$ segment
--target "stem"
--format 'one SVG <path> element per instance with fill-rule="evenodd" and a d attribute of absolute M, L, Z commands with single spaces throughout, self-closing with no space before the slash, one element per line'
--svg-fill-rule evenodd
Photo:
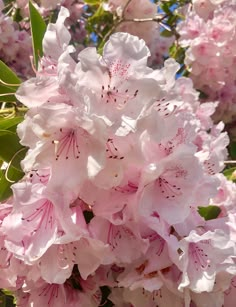
<path fill-rule="evenodd" d="M 122 13 L 121 17 L 117 18 L 114 23 L 114 24 L 111 28 L 106 34 L 102 40 L 101 44 L 102 48 L 104 44 L 108 38 L 118 26 L 119 24 L 123 22 L 124 18 L 124 13 L 127 7 L 130 3 L 133 0 L 128 0 L 124 7 L 122 11 Z"/>
<path fill-rule="evenodd" d="M 0 83 L 1 83 L 7 86 L 19 87 L 21 85 L 19 84 L 11 84 L 6 82 L 1 79 L 0 78 Z"/>
<path fill-rule="evenodd" d="M 17 107 L 17 111 L 15 107 L 11 107 L 11 108 L 0 109 L 0 114 L 4 114 L 15 113 L 16 111 L 18 112 L 22 112 L 22 113 L 27 111 L 29 109 L 26 107 Z"/>
<path fill-rule="evenodd" d="M 125 5 L 123 9 L 121 18 L 123 19 L 124 17 L 124 13 L 126 9 L 132 0 L 128 0 Z"/>
<path fill-rule="evenodd" d="M 164 19 L 166 18 L 166 15 L 157 15 L 154 17 L 145 18 L 141 18 L 125 19 L 123 16 L 122 22 L 156 22 L 161 23 L 163 20 Z"/>
<path fill-rule="evenodd" d="M 6 169 L 5 176 L 6 180 L 10 183 L 14 183 L 16 182 L 15 180 L 11 180 L 8 176 L 9 171 L 13 161 L 14 161 L 15 158 L 18 154 L 26 149 L 24 146 L 23 148 L 22 148 L 15 153 L 8 164 Z"/>
<path fill-rule="evenodd" d="M 118 20 L 106 34 L 102 40 L 101 45 L 102 47 L 108 38 L 118 26 L 122 21 L 123 20 Z"/>
<path fill-rule="evenodd" d="M 100 44 L 102 47 L 109 37 L 121 23 L 126 22 L 139 22 L 137 23 L 144 22 L 156 22 L 160 23 L 168 16 L 164 15 L 156 15 L 155 17 L 149 18 L 140 18 L 126 19 L 125 16 L 125 12 L 128 6 L 131 2 L 133 0 L 128 0 L 123 8 L 121 16 L 116 16 L 116 18 L 113 25 L 103 38 L 101 43 Z"/>

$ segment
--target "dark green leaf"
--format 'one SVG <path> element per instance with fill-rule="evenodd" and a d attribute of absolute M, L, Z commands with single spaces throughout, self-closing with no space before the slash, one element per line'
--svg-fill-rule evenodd
<path fill-rule="evenodd" d="M 17 8 L 14 13 L 13 18 L 13 19 L 15 22 L 19 22 L 23 20 L 21 19 L 23 19 L 21 15 L 21 11 L 20 8 Z"/>
<path fill-rule="evenodd" d="M 165 37 L 169 37 L 173 36 L 173 35 L 172 31 L 169 31 L 165 29 L 166 30 L 161 31 L 160 35 L 161 33 L 161 36 Z"/>
<path fill-rule="evenodd" d="M 0 60 L 0 101 L 8 102 L 12 102 L 16 101 L 15 95 L 14 94 L 16 91 L 21 82 L 21 81 L 11 69 L 4 63 Z"/>
<path fill-rule="evenodd" d="M 24 174 L 22 171 L 18 170 L 13 167 L 9 167 L 6 174 L 6 170 L 0 170 L 0 202 L 1 202 L 9 198 L 12 194 L 11 185 L 15 182 L 19 181 L 24 175 Z"/>
<path fill-rule="evenodd" d="M 178 17 L 177 15 L 171 15 L 166 22 L 168 26 L 171 26 L 175 25 L 176 21 L 177 23 Z"/>
<path fill-rule="evenodd" d="M 7 297 L 6 296 L 4 293 L 0 293 L 0 307 L 7 307 L 6 302 Z"/>
<path fill-rule="evenodd" d="M 184 63 L 185 55 L 185 49 L 181 47 L 177 46 L 174 44 L 170 47 L 169 51 L 170 57 L 173 57 L 178 63 L 182 64 Z"/>
<path fill-rule="evenodd" d="M 84 3 L 91 5 L 100 5 L 101 1 L 102 0 L 84 0 Z"/>
<path fill-rule="evenodd" d="M 86 222 L 88 225 L 92 219 L 93 219 L 94 215 L 92 211 L 85 210 L 84 212 L 83 210 L 83 214 Z"/>
<path fill-rule="evenodd" d="M 202 91 L 199 91 L 199 99 L 203 100 L 208 98 L 208 95 Z"/>
<path fill-rule="evenodd" d="M 101 286 L 103 287 L 100 287 L 102 294 L 102 299 L 100 303 L 100 306 L 109 307 L 111 307 L 115 305 L 108 299 L 109 295 L 111 292 L 110 288 L 106 286 Z"/>
<path fill-rule="evenodd" d="M 161 8 L 167 15 L 172 14 L 170 10 L 170 6 L 173 5 L 169 2 L 163 2 L 165 3 L 161 3 Z"/>
<path fill-rule="evenodd" d="M 8 119 L 4 118 L 0 118 L 0 130 L 10 130 L 14 132 L 16 131 L 16 128 L 19 123 L 23 121 L 24 118 L 22 117 L 13 117 L 15 118 L 10 118 Z"/>
<path fill-rule="evenodd" d="M 15 304 L 15 299 L 11 291 L 9 291 L 5 289 L 1 289 L 0 294 L 0 300 L 2 299 L 2 296 L 4 296 L 4 300 L 1 300 L 4 301 L 6 305 L 5 306 L 8 307 L 13 307 L 17 306 Z M 1 302 L 0 303 L 0 307 L 2 307 L 5 305 L 1 305 Z"/>
<path fill-rule="evenodd" d="M 21 167 L 21 161 L 24 159 L 26 154 L 28 150 L 28 148 L 24 147 L 21 148 L 21 149 L 17 151 L 11 161 L 11 165 L 15 167 L 15 168 L 19 170 L 23 169 Z"/>
<path fill-rule="evenodd" d="M 236 171 L 236 167 L 231 167 L 233 168 L 229 168 L 225 170 L 224 171 L 223 173 L 225 177 L 229 180 L 236 182 L 236 177 L 233 173 Z"/>
<path fill-rule="evenodd" d="M 180 76 L 188 77 L 189 73 L 187 70 L 185 65 L 183 64 L 182 63 L 181 67 L 177 73 L 179 77 Z"/>
<path fill-rule="evenodd" d="M 0 60 L 0 74 L 1 80 L 2 80 L 7 83 L 12 84 L 20 84 L 21 82 L 21 81 L 17 76 L 5 63 Z M 9 85 L 10 88 L 14 89 L 15 87 L 16 86 L 12 86 L 12 87 Z"/>
<path fill-rule="evenodd" d="M 7 163 L 12 162 L 12 166 L 20 170 L 21 169 L 19 163 L 26 151 L 22 150 L 25 148 L 19 143 L 19 138 L 16 133 L 6 130 L 0 130 L 0 158 L 4 161 L 9 162 Z"/>
<path fill-rule="evenodd" d="M 106 10 L 105 12 L 102 5 L 100 5 L 95 12 L 89 19 L 88 17 L 88 22 L 91 23 L 91 22 L 94 23 L 98 23 L 99 25 L 100 20 L 98 19 L 103 19 L 103 14 L 106 14 Z"/>
<path fill-rule="evenodd" d="M 229 146 L 229 150 L 230 156 L 233 160 L 236 159 L 236 142 L 231 142 Z"/>
<path fill-rule="evenodd" d="M 217 206 L 215 206 L 211 205 L 213 206 L 203 207 L 198 207 L 198 211 L 201 216 L 206 220 L 209 220 L 217 218 L 221 211 L 221 209 Z"/>
<path fill-rule="evenodd" d="M 33 43 L 34 59 L 34 63 L 37 70 L 38 66 L 39 57 L 42 57 L 43 53 L 43 49 L 42 44 L 43 38 L 46 31 L 46 25 L 43 19 L 37 10 L 31 2 L 29 2 L 30 19 L 31 27 L 31 31 Z"/>
<path fill-rule="evenodd" d="M 98 51 L 100 55 L 102 52 L 103 47 L 109 37 L 107 35 L 114 25 L 115 19 L 113 15 L 109 12 L 104 10 L 103 6 L 99 5 L 96 10 L 94 6 L 91 13 L 91 17 L 88 18 L 86 26 L 87 33 L 93 33 L 97 34 L 97 41 Z"/>
<path fill-rule="evenodd" d="M 175 53 L 177 52 L 177 48 L 176 44 L 173 44 L 169 49 L 170 56 L 173 57 L 174 57 Z"/>

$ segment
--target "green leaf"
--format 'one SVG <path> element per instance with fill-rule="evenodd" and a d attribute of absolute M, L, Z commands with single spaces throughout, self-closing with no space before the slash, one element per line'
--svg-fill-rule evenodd
<path fill-rule="evenodd" d="M 165 2 L 163 3 L 162 1 L 161 6 L 161 8 L 167 15 L 172 14 L 171 9 L 170 11 L 170 6 L 173 5 L 169 2 Z"/>
<path fill-rule="evenodd" d="M 12 118 L 8 118 L 10 119 L 4 118 L 0 118 L 0 130 L 10 130 L 14 132 L 16 131 L 16 128 L 19 123 L 23 121 L 24 118 L 22 117 L 16 117 Z"/>
<path fill-rule="evenodd" d="M 103 20 L 103 15 L 107 13 L 104 9 L 102 5 L 100 5 L 92 16 L 88 18 L 88 23 L 93 23 L 97 24 L 95 23 L 99 24 L 101 22 L 100 19 Z"/>
<path fill-rule="evenodd" d="M 17 76 L 5 63 L 0 60 L 0 74 L 1 80 L 2 80 L 7 83 L 14 84 L 20 84 L 21 82 L 21 81 Z M 14 89 L 16 87 L 14 86 L 12 87 L 9 85 L 10 88 Z"/>
<path fill-rule="evenodd" d="M 36 69 L 38 68 L 38 64 L 39 58 L 43 56 L 43 50 L 42 43 L 44 35 L 46 31 L 46 24 L 41 16 L 37 10 L 34 6 L 30 0 L 29 5 L 30 16 L 31 30 L 32 38 L 33 42 L 34 62 Z"/>
<path fill-rule="evenodd" d="M 100 288 L 102 295 L 102 299 L 100 305 L 100 306 L 109 307 L 115 306 L 113 304 L 108 298 L 111 292 L 111 289 L 110 288 L 106 286 L 104 286 L 100 287 Z"/>
<path fill-rule="evenodd" d="M 185 55 L 185 49 L 181 47 L 177 46 L 174 44 L 170 47 L 169 51 L 170 57 L 173 57 L 178 63 L 182 64 L 184 63 Z"/>
<path fill-rule="evenodd" d="M 17 151 L 11 161 L 11 165 L 15 167 L 16 169 L 21 170 L 22 170 L 21 166 L 21 162 L 25 157 L 26 154 L 28 150 L 28 148 L 24 147 L 21 148 L 21 149 Z"/>
<path fill-rule="evenodd" d="M 236 172 L 236 167 L 231 167 L 233 168 L 229 168 L 223 171 L 224 176 L 229 180 L 234 181 L 232 182 L 236 182 L 236 176 L 232 173 L 234 173 L 235 170 Z"/>
<path fill-rule="evenodd" d="M 7 169 L 7 173 L 6 175 L 6 170 L 0 170 L 0 202 L 1 202 L 9 198 L 12 194 L 11 186 L 14 182 L 18 182 L 24 175 L 24 172 L 21 171 L 16 169 L 13 167 L 9 167 L 8 171 Z"/>
<path fill-rule="evenodd" d="M 0 60 L 0 101 L 8 102 L 12 102 L 16 101 L 15 95 L 14 94 L 19 86 L 21 82 L 21 81 L 17 76 L 5 63 Z"/>
<path fill-rule="evenodd" d="M 198 90 L 199 94 L 199 99 L 202 100 L 207 99 L 209 96 L 207 94 L 202 91 Z"/>
<path fill-rule="evenodd" d="M 21 160 L 26 152 L 27 151 L 22 149 L 26 149 L 19 143 L 19 138 L 16 133 L 6 130 L 0 130 L 0 145 L 1 143 L 0 150 L 0 158 L 4 161 L 9 162 L 7 163 L 11 162 L 12 166 L 13 166 L 19 170 L 21 170 L 20 163 Z"/>
<path fill-rule="evenodd" d="M 17 22 L 18 22 L 22 21 L 23 17 L 22 19 L 21 10 L 22 9 L 18 8 L 15 10 L 13 17 L 12 15 L 14 21 Z"/>
<path fill-rule="evenodd" d="M 100 5 L 101 4 L 101 0 L 84 0 L 84 4 L 85 3 L 92 6 L 95 5 Z"/>
<path fill-rule="evenodd" d="M 6 295 L 3 293 L 1 293 L 0 296 L 0 307 L 7 307 L 6 302 Z"/>
<path fill-rule="evenodd" d="M 164 30 L 160 32 L 161 36 L 165 37 L 169 37 L 173 36 L 173 32 L 171 31 L 169 31 L 165 29 L 166 30 Z"/>
<path fill-rule="evenodd" d="M 198 207 L 198 211 L 200 215 L 201 216 L 206 220 L 216 219 L 220 213 L 221 211 L 220 207 L 212 205 L 211 206 L 205 207 Z"/>
<path fill-rule="evenodd" d="M 178 16 L 174 14 L 170 16 L 169 16 L 168 20 L 166 22 L 167 25 L 170 26 L 174 26 L 178 19 Z"/>
<path fill-rule="evenodd" d="M 2 294 L 4 297 L 5 295 L 6 307 L 15 307 L 16 305 L 16 301 L 14 296 L 12 292 L 8 290 L 4 289 L 1 289 L 0 294 L 0 299 L 2 298 Z M 0 302 L 0 307 L 2 307 L 1 303 Z"/>
<path fill-rule="evenodd" d="M 187 77 L 189 76 L 189 74 L 188 70 L 187 70 L 185 65 L 183 64 L 181 64 L 181 66 L 178 72 L 177 71 L 178 76 L 182 76 Z"/>
<path fill-rule="evenodd" d="M 93 219 L 94 215 L 92 211 L 85 210 L 84 212 L 83 210 L 83 213 L 86 223 L 89 224 L 89 222 Z"/>
<path fill-rule="evenodd" d="M 97 48 L 97 50 L 98 54 L 102 56 L 103 52 L 104 44 L 105 46 L 106 41 L 102 41 Z"/>
<path fill-rule="evenodd" d="M 229 146 L 229 150 L 230 156 L 233 160 L 236 159 L 236 142 L 231 142 Z"/>

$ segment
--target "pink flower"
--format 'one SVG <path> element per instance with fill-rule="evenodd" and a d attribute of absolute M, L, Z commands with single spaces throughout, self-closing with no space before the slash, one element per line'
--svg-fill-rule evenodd
<path fill-rule="evenodd" d="M 142 216 L 151 216 L 156 210 L 160 216 L 170 224 L 178 223 L 184 221 L 188 214 L 190 209 L 189 205 L 193 202 L 195 191 L 194 191 L 197 187 L 197 182 L 201 182 L 203 174 L 199 166 L 199 163 L 194 155 L 194 151 L 186 146 L 182 145 L 172 154 L 163 159 L 158 163 L 155 161 L 149 161 L 150 164 L 148 165 L 144 174 L 144 187 L 139 206 L 139 211 Z M 190 172 L 189 172 L 191 164 L 191 169 L 194 169 L 194 179 Z"/>
<path fill-rule="evenodd" d="M 183 271 L 182 281 L 179 286 L 180 291 L 186 287 L 190 288 L 193 291 L 198 293 L 206 291 L 208 292 L 212 291 L 217 273 L 234 265 L 234 262 L 231 256 L 234 252 L 234 244 L 223 231 L 218 229 L 213 232 L 207 232 L 200 236 L 196 231 L 191 231 L 188 237 L 181 240 L 179 246 L 180 250 L 180 263 L 178 265 Z"/>
<path fill-rule="evenodd" d="M 113 35 L 109 41 L 104 47 L 103 58 L 98 55 L 94 48 L 88 48 L 79 54 L 80 64 L 78 74 L 78 89 L 90 97 L 88 106 L 92 113 L 104 119 L 108 126 L 112 126 L 116 129 L 122 126 L 122 122 L 127 117 L 136 120 L 144 108 L 151 103 L 150 97 L 158 96 L 158 85 L 150 74 L 153 71 L 147 67 L 147 59 L 149 55 L 149 51 L 144 42 L 135 37 L 131 36 L 126 33 L 118 33 Z M 90 86 L 88 86 L 88 80 L 90 80 Z M 124 44 L 125 48 L 122 47 Z"/>

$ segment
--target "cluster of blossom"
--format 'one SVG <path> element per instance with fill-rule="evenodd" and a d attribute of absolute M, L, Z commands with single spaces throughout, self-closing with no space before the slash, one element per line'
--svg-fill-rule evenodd
<path fill-rule="evenodd" d="M 195 0 L 191 6 L 186 10 L 186 20 L 180 23 L 177 28 L 180 35 L 179 43 L 184 47 L 188 47 L 186 52 L 185 63 L 190 71 L 190 76 L 194 83 L 194 87 L 205 93 L 208 96 L 207 101 L 219 101 L 219 105 L 213 119 L 217 121 L 222 120 L 227 123 L 236 120 L 236 75 L 235 71 L 236 55 L 236 3 L 234 0 L 230 1 L 219 0 Z"/>
<path fill-rule="evenodd" d="M 61 6 L 65 7 L 69 10 L 70 14 L 66 22 L 66 25 L 70 31 L 72 38 L 72 42 L 77 46 L 78 50 L 83 49 L 82 44 L 84 40 L 86 35 L 85 24 L 84 20 L 81 17 L 84 11 L 84 0 L 79 1 L 71 0 L 53 0 L 49 1 L 41 0 L 34 4 L 34 5 L 43 17 L 51 16 L 49 15 L 59 10 Z M 15 6 L 20 9 L 21 14 L 24 18 L 29 16 L 29 0 L 16 0 Z"/>
<path fill-rule="evenodd" d="M 172 59 L 167 60 L 163 69 L 153 70 L 146 65 L 150 54 L 145 42 L 127 33 L 119 32 L 112 35 L 104 47 L 103 56 L 97 54 L 96 49 L 91 47 L 80 52 L 78 62 L 74 61 L 72 54 L 75 50 L 70 44 L 70 33 L 63 23 L 70 13 L 62 6 L 56 24 L 49 24 L 43 42 L 44 53 L 36 76 L 23 83 L 16 93 L 17 99 L 29 108 L 24 120 L 18 127 L 18 133 L 22 144 L 29 148 L 22 164 L 25 175 L 23 180 L 13 185 L 13 197 L 0 206 L 0 287 L 14 291 L 18 306 L 67 306 L 96 307 L 103 304 L 102 290 L 106 285 L 111 293 L 108 298 L 116 307 L 190 306 L 229 307 L 234 305 L 236 265 L 235 211 L 236 187 L 219 174 L 223 167 L 229 137 L 222 132 L 223 124 L 213 125 L 210 117 L 216 108 L 213 103 L 199 104 L 197 92 L 193 88 L 191 80 L 183 77 L 176 80 L 175 75 L 180 66 Z M 215 220 L 205 220 L 198 214 L 198 206 L 217 205 L 221 212 Z"/>
<path fill-rule="evenodd" d="M 160 35 L 161 28 L 159 24 L 155 21 L 148 21 L 140 22 L 137 20 L 154 19 L 157 17 L 158 6 L 150 1 L 148 0 L 111 0 L 104 6 L 113 13 L 115 13 L 119 16 L 123 16 L 123 20 L 120 24 L 116 29 L 117 32 L 126 32 L 137 36 L 145 41 L 150 50 L 151 54 L 148 61 L 149 66 L 156 67 L 163 66 L 164 58 L 168 53 L 169 47 L 174 43 L 174 37 L 164 37 Z"/>
<path fill-rule="evenodd" d="M 5 15 L 2 11 L 4 8 L 4 4 L 1 0 L 0 5 L 0 59 L 10 66 L 19 76 L 26 78 L 32 76 L 32 71 L 30 59 L 32 52 L 31 36 L 23 29 L 19 29 L 18 25 L 13 21 L 11 17 Z"/>
<path fill-rule="evenodd" d="M 52 11 L 56 9 L 62 5 L 63 3 L 64 7 L 66 3 L 69 6 L 73 4 L 74 4 L 75 1 L 73 0 L 52 0 L 48 1 L 42 0 L 40 0 L 35 3 L 34 4 L 43 16 L 48 15 L 50 11 Z M 16 0 L 16 5 L 21 11 L 22 16 L 27 17 L 29 16 L 29 1 L 27 0 Z"/>

